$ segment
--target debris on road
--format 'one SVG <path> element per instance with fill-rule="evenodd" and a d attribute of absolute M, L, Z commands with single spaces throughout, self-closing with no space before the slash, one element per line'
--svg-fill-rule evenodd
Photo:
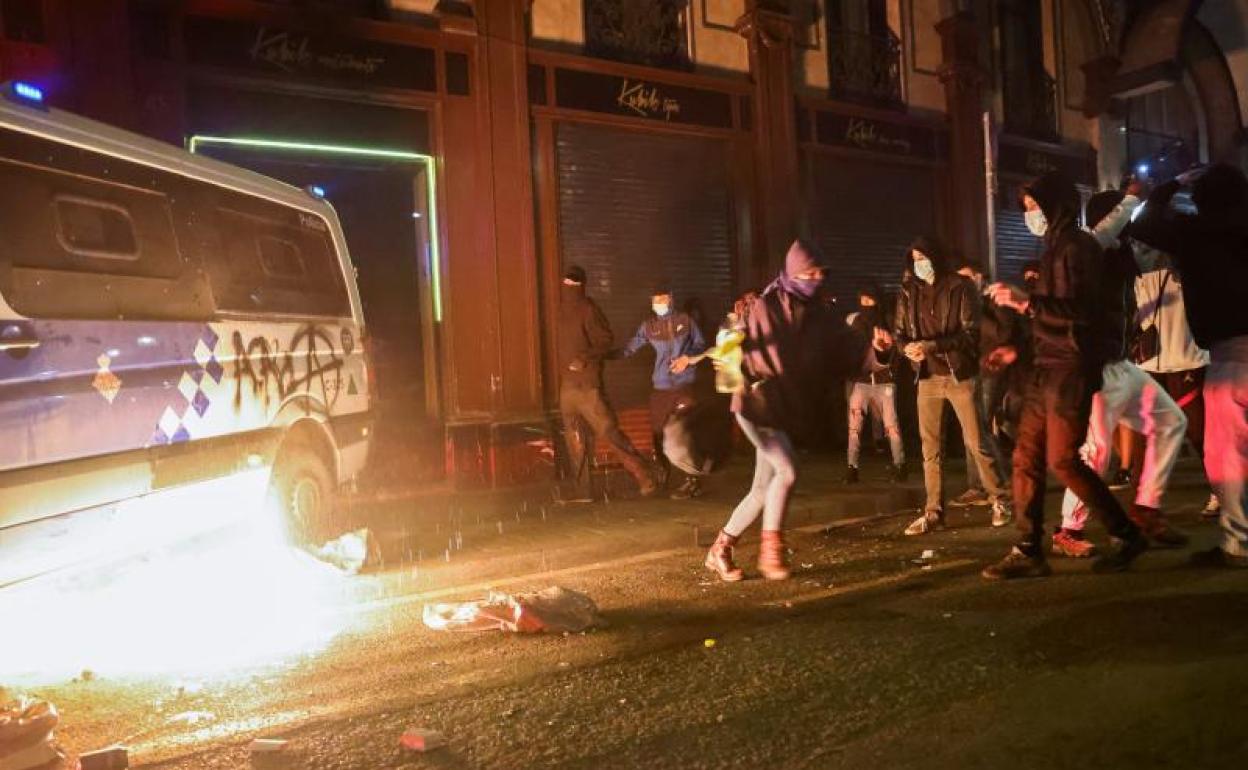
<path fill-rule="evenodd" d="M 273 753 L 283 751 L 288 747 L 288 741 L 281 739 L 256 738 L 252 740 L 249 746 L 249 751 L 254 754 L 262 754 Z"/>
<path fill-rule="evenodd" d="M 485 599 L 471 602 L 430 604 L 423 608 L 423 622 L 433 630 L 475 631 L 500 630 L 523 633 L 579 633 L 605 624 L 594 601 L 586 595 L 561 587 L 551 587 L 541 591 L 513 596 L 502 592 L 490 592 Z"/>
<path fill-rule="evenodd" d="M 349 575 L 358 574 L 364 567 L 372 564 L 379 560 L 380 554 L 379 547 L 371 531 L 366 527 L 345 534 L 338 538 L 330 541 L 312 552 L 315 557 Z"/>
<path fill-rule="evenodd" d="M 400 743 L 404 748 L 412 751 L 423 752 L 432 751 L 444 747 L 447 742 L 445 735 L 434 730 L 419 728 L 409 728 L 401 736 Z"/>
<path fill-rule="evenodd" d="M 913 559 L 911 563 L 918 565 L 927 565 L 932 560 L 936 558 L 936 551 L 932 549 L 925 549 L 917 559 Z"/>
<path fill-rule="evenodd" d="M 121 746 L 114 746 L 79 755 L 79 770 L 125 770 L 129 769 L 128 756 L 128 750 Z"/>
<path fill-rule="evenodd" d="M 0 770 L 23 770 L 61 767 L 64 757 L 54 744 L 53 731 L 59 721 L 59 716 L 53 705 L 43 700 L 20 698 L 6 702 L 0 702 Z"/>

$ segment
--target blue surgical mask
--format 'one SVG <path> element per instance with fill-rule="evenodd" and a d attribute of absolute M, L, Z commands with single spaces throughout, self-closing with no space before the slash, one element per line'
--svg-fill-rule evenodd
<path fill-rule="evenodd" d="M 930 284 L 934 282 L 935 276 L 934 266 L 930 259 L 925 258 L 923 259 L 915 260 L 913 266 L 914 272 L 917 278 Z"/>
<path fill-rule="evenodd" d="M 670 311 L 670 304 L 662 304 L 656 303 L 652 305 L 652 309 L 655 314 L 660 317 L 663 317 L 668 315 Z"/>
<path fill-rule="evenodd" d="M 1042 209 L 1035 209 L 1034 210 L 1026 211 L 1024 216 L 1026 225 L 1029 231 L 1036 237 L 1043 237 L 1047 231 L 1048 221 Z"/>

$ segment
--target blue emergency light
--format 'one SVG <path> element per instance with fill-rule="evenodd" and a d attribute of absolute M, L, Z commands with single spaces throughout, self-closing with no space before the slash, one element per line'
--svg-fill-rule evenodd
<path fill-rule="evenodd" d="M 41 108 L 46 108 L 45 93 L 43 89 L 31 83 L 23 81 L 13 81 L 5 84 L 1 91 L 9 100 Z"/>
<path fill-rule="evenodd" d="M 1146 163 L 1142 163 L 1137 166 L 1137 172 L 1140 177 L 1147 177 L 1150 171 L 1150 165 Z"/>

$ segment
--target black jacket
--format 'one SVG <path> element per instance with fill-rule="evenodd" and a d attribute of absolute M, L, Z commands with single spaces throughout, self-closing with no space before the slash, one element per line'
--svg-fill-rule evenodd
<path fill-rule="evenodd" d="M 923 335 L 920 330 L 919 308 L 921 287 L 917 278 L 904 282 L 898 296 L 895 314 L 894 331 L 898 348 L 903 349 L 911 342 L 925 342 L 927 357 L 938 361 L 938 367 L 943 364 L 956 379 L 973 378 L 978 372 L 978 328 L 980 317 L 980 304 L 973 282 L 955 273 L 938 274 L 931 288 L 935 290 L 935 325 L 939 331 L 932 335 Z M 928 378 L 935 373 L 927 360 L 915 366 L 918 379 Z"/>
<path fill-rule="evenodd" d="M 1031 317 L 1034 360 L 1035 367 L 1079 368 L 1098 377 L 1107 357 L 1104 342 L 1105 315 L 1102 300 L 1101 280 L 1103 271 L 1102 249 L 1093 236 L 1078 227 L 1079 196 L 1074 184 L 1059 174 L 1050 174 L 1043 177 L 1025 191 L 1041 206 L 1048 222 L 1040 264 L 1040 276 L 1031 295 L 1028 312 Z"/>
<path fill-rule="evenodd" d="M 1157 187 L 1150 196 L 1142 213 L 1132 225 L 1132 236 L 1173 256 L 1181 279 L 1187 316 L 1195 340 L 1202 348 L 1209 349 L 1221 341 L 1248 335 L 1248 214 L 1233 211 L 1200 213 L 1194 216 L 1168 211 L 1171 199 L 1180 188 L 1178 181 Z"/>
<path fill-rule="evenodd" d="M 614 337 L 607 320 L 596 303 L 585 295 L 584 288 L 564 285 L 561 289 L 561 299 L 558 316 L 557 335 L 558 360 L 562 385 L 586 388 L 602 388 L 603 361 L 613 349 Z"/>

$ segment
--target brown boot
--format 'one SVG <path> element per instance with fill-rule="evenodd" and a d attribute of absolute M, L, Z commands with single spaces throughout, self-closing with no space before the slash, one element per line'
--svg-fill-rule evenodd
<path fill-rule="evenodd" d="M 1170 526 L 1162 512 L 1157 509 L 1135 504 L 1129 513 L 1129 517 L 1154 544 L 1164 547 L 1179 548 L 1186 546 L 1190 540 L 1185 533 Z"/>
<path fill-rule="evenodd" d="M 741 581 L 744 572 L 733 564 L 733 550 L 738 538 L 721 531 L 706 556 L 705 566 L 719 576 L 722 581 L 729 582 Z"/>
<path fill-rule="evenodd" d="M 758 567 L 763 577 L 769 580 L 784 580 L 790 578 L 790 571 L 786 563 L 786 550 L 781 531 L 765 531 L 761 531 L 761 538 Z"/>

